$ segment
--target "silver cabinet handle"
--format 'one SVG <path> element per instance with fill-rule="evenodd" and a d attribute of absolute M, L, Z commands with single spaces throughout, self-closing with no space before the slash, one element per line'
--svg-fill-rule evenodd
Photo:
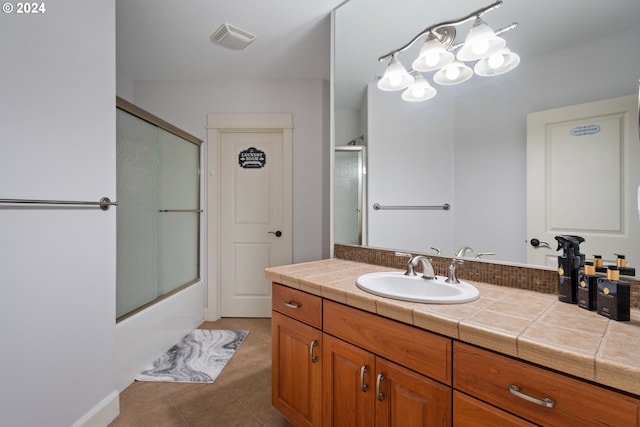
<path fill-rule="evenodd" d="M 368 385 L 365 384 L 364 379 L 365 374 L 368 372 L 368 369 L 366 365 L 364 365 L 361 367 L 360 374 L 361 391 L 366 392 L 368 391 Z"/>
<path fill-rule="evenodd" d="M 519 387 L 514 385 L 509 385 L 508 389 L 510 393 L 515 396 L 538 405 L 549 408 L 553 408 L 556 402 L 551 399 L 545 397 L 541 399 L 533 397 L 521 392 Z"/>
<path fill-rule="evenodd" d="M 312 340 L 309 347 L 309 354 L 311 363 L 316 363 L 317 361 L 317 356 L 315 356 L 314 351 L 314 349 L 318 344 L 317 340 Z"/>
<path fill-rule="evenodd" d="M 376 391 L 377 399 L 381 401 L 385 400 L 384 399 L 384 396 L 380 389 L 381 389 L 381 383 L 384 379 L 384 377 L 383 373 L 379 373 L 377 376 L 376 383 Z"/>
<path fill-rule="evenodd" d="M 297 309 L 301 307 L 302 306 L 298 303 L 293 301 L 287 300 L 283 302 L 285 306 L 293 309 Z"/>

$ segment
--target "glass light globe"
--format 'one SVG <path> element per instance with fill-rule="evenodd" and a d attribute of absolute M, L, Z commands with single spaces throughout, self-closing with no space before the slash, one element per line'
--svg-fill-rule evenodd
<path fill-rule="evenodd" d="M 472 69 L 462 62 L 456 61 L 435 73 L 433 78 L 435 83 L 442 85 L 450 85 L 462 83 L 472 77 L 473 73 Z"/>
<path fill-rule="evenodd" d="M 394 57 L 391 61 L 384 73 L 383 77 L 379 80 L 377 85 L 379 89 L 387 91 L 394 91 L 404 89 L 413 83 L 414 79 L 406 70 L 402 64 Z"/>
<path fill-rule="evenodd" d="M 453 67 L 448 67 L 445 72 L 447 79 L 452 80 L 456 80 L 460 75 L 460 69 L 455 66 L 451 66 Z"/>
<path fill-rule="evenodd" d="M 396 87 L 400 86 L 402 82 L 402 78 L 400 74 L 398 73 L 390 73 L 389 78 L 389 82 L 391 86 Z"/>
<path fill-rule="evenodd" d="M 500 67 L 504 64 L 505 60 L 503 55 L 501 51 L 497 53 L 492 55 L 488 58 L 488 66 L 492 68 L 492 69 L 496 69 Z"/>
<path fill-rule="evenodd" d="M 424 96 L 425 92 L 425 87 L 423 86 L 415 86 L 412 91 L 412 95 L 417 98 L 420 98 Z"/>
<path fill-rule="evenodd" d="M 417 74 L 415 77 L 414 83 L 405 90 L 401 96 L 404 101 L 411 102 L 419 102 L 428 100 L 435 96 L 436 90 L 432 87 L 428 83 L 421 74 Z"/>
<path fill-rule="evenodd" d="M 457 59 L 461 61 L 474 61 L 491 55 L 502 49 L 506 46 L 506 41 L 500 37 L 498 37 L 492 29 L 481 19 L 477 17 L 476 21 L 466 37 L 464 44 L 457 53 Z"/>
<path fill-rule="evenodd" d="M 479 39 L 472 45 L 472 49 L 475 54 L 480 55 L 484 55 L 487 51 L 488 50 L 490 45 L 488 40 L 486 39 Z"/>

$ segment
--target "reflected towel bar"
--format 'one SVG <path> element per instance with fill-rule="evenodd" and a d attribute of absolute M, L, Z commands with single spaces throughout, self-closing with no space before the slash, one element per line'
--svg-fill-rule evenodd
<path fill-rule="evenodd" d="M 447 203 L 440 205 L 413 206 L 384 206 L 377 203 L 373 204 L 373 210 L 449 210 L 451 206 Z"/>
<path fill-rule="evenodd" d="M 204 211 L 201 209 L 162 209 L 157 212 L 165 213 L 180 212 L 190 212 L 201 213 Z"/>
<path fill-rule="evenodd" d="M 0 203 L 13 204 L 20 204 L 43 205 L 63 205 L 86 206 L 97 206 L 104 211 L 108 210 L 110 206 L 117 206 L 118 202 L 112 201 L 107 197 L 102 197 L 99 202 L 81 201 L 73 201 L 51 200 L 44 200 L 22 199 L 0 199 Z"/>

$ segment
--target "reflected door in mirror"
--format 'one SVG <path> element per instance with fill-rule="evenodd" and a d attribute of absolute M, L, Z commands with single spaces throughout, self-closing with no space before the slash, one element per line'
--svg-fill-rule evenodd
<path fill-rule="evenodd" d="M 615 254 L 625 254 L 631 264 L 640 265 L 640 252 L 637 247 L 640 229 L 635 207 L 637 188 L 640 181 L 640 169 L 634 166 L 640 158 L 640 150 L 635 122 L 637 113 L 637 97 L 633 95 L 528 114 L 527 126 L 527 239 L 550 242 L 551 248 L 528 244 L 527 249 L 527 263 L 557 267 L 557 253 L 554 236 L 560 234 L 580 235 L 586 240 L 580 247 L 588 259 L 598 254 L 615 265 Z"/>

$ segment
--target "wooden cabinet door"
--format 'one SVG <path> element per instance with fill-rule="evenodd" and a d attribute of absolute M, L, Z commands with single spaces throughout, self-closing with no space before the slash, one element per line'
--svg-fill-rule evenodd
<path fill-rule="evenodd" d="M 379 386 L 375 391 L 378 395 L 376 401 L 376 427 L 424 427 L 451 426 L 452 420 L 452 409 L 451 405 L 452 393 L 451 388 L 386 360 L 381 358 L 376 358 L 376 382 Z"/>
<path fill-rule="evenodd" d="M 321 331 L 276 312 L 272 312 L 272 404 L 289 420 L 299 427 L 318 427 L 322 425 L 322 335 Z"/>
<path fill-rule="evenodd" d="M 358 427 L 371 427 L 374 421 L 375 399 L 375 388 L 374 384 L 375 376 L 375 357 L 370 353 L 336 338 L 325 334 L 323 338 L 323 422 L 325 427 L 341 426 Z"/>

